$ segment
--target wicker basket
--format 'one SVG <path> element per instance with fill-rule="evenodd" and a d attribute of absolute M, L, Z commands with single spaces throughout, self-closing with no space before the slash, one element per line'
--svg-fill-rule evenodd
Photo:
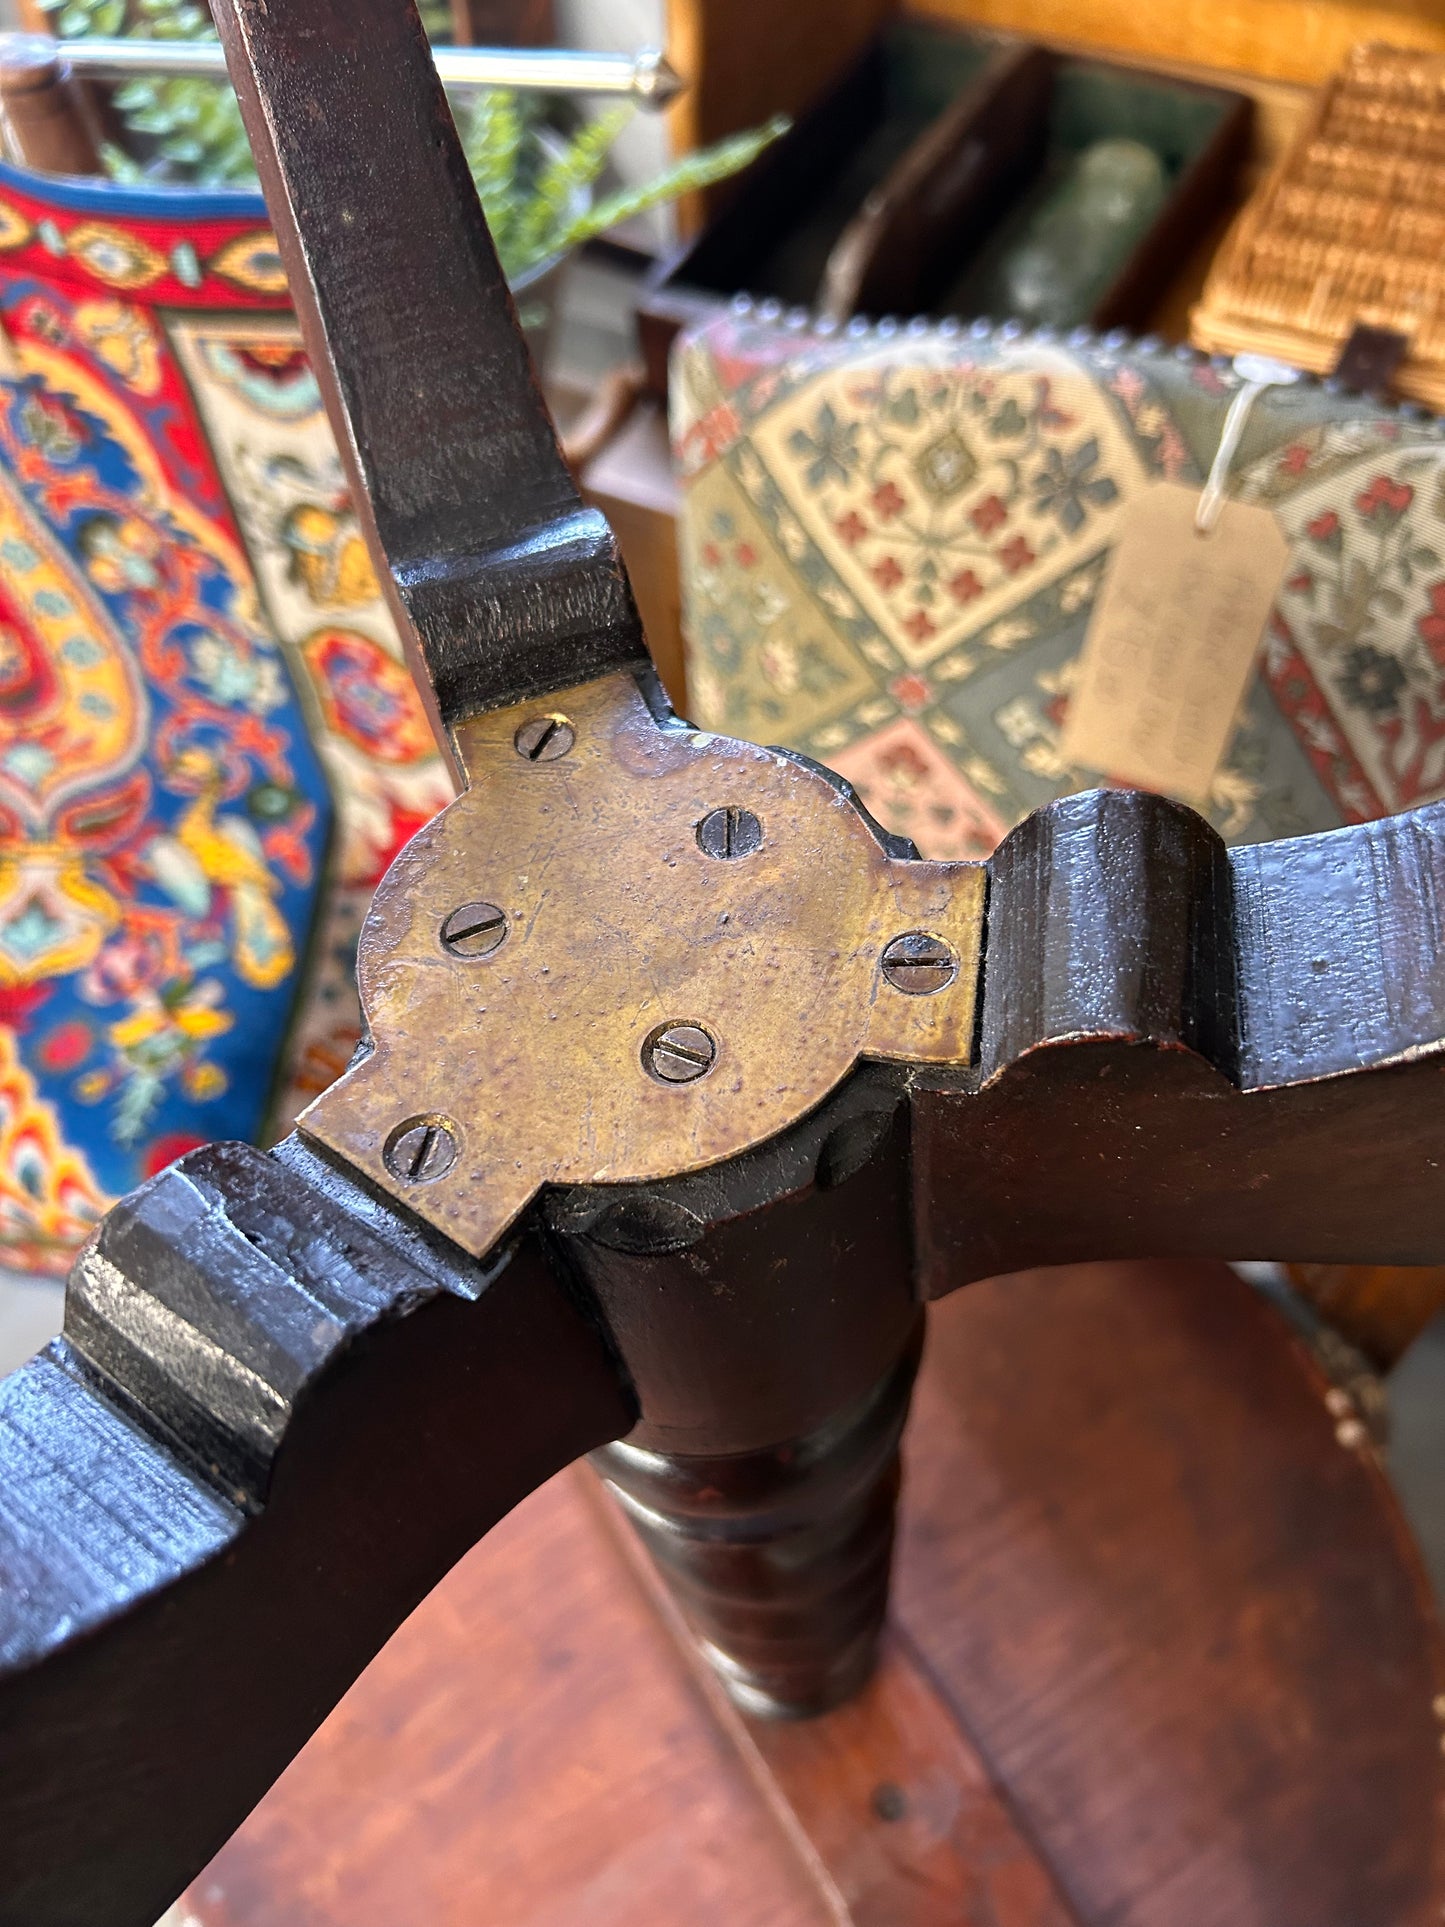
<path fill-rule="evenodd" d="M 1263 352 L 1319 373 L 1329 372 L 1357 324 L 1392 329 L 1410 343 L 1395 382 L 1401 393 L 1445 410 L 1445 55 L 1366 44 L 1355 49 L 1344 70 L 1325 86 L 1301 135 L 1238 219 L 1221 249 L 1190 322 L 1193 343 L 1212 352 Z"/>

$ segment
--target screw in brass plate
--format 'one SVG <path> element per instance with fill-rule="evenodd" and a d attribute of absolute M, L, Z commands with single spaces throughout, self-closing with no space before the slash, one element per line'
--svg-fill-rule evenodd
<path fill-rule="evenodd" d="M 702 1077 L 712 1068 L 716 1055 L 716 1045 L 707 1032 L 697 1025 L 675 1022 L 661 1027 L 650 1034 L 644 1045 L 642 1055 L 644 1066 L 655 1078 L 668 1083 L 686 1083 Z"/>
<path fill-rule="evenodd" d="M 462 905 L 447 916 L 441 926 L 440 941 L 448 953 L 468 959 L 487 957 L 498 949 L 508 934 L 507 920 L 504 912 L 495 904 L 483 900 Z"/>
<path fill-rule="evenodd" d="M 446 1118 L 434 1115 L 410 1118 L 396 1127 L 389 1136 L 383 1150 L 383 1161 L 393 1177 L 405 1183 L 416 1184 L 432 1182 L 446 1175 L 455 1165 L 458 1154 L 456 1127 Z"/>
<path fill-rule="evenodd" d="M 897 936 L 888 943 L 882 954 L 883 976 L 895 988 L 910 995 L 926 995 L 941 991 L 953 981 L 957 973 L 957 958 L 951 947 L 942 940 L 925 932 L 915 931 Z"/>
<path fill-rule="evenodd" d="M 554 714 L 531 718 L 519 727 L 514 738 L 514 746 L 520 756 L 532 763 L 550 762 L 566 755 L 575 742 L 575 729 L 565 717 Z"/>
<path fill-rule="evenodd" d="M 756 814 L 744 808 L 728 807 L 711 810 L 697 825 L 696 836 L 699 847 L 707 856 L 719 859 L 734 859 L 748 856 L 762 846 L 762 825 Z"/>

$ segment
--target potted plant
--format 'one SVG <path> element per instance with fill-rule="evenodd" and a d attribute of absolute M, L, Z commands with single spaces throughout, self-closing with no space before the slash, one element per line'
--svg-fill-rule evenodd
<path fill-rule="evenodd" d="M 636 108 L 624 105 L 568 126 L 543 97 L 497 89 L 456 105 L 459 130 L 504 268 L 514 292 L 538 295 L 569 253 L 586 241 L 652 208 L 720 182 L 749 164 L 788 125 L 782 117 L 683 157 L 650 181 L 600 194 L 596 190 L 612 148 Z M 235 96 L 227 85 L 206 80 L 138 77 L 117 86 L 112 103 L 127 136 L 126 144 L 105 143 L 101 154 L 111 178 L 129 185 L 193 185 L 200 189 L 256 187 L 250 151 Z M 60 38 L 131 36 L 159 40 L 215 38 L 209 15 L 196 0 L 38 0 Z M 428 31 L 441 38 L 450 14 L 446 5 L 433 0 L 420 8 Z"/>

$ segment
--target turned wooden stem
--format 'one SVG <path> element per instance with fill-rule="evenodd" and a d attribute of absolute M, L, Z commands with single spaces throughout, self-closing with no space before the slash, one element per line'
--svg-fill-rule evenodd
<path fill-rule="evenodd" d="M 635 1525 L 709 1659 L 736 1703 L 749 1713 L 795 1718 L 825 1712 L 856 1693 L 873 1669 L 886 1610 L 900 1472 L 899 1444 L 921 1348 L 922 1321 L 905 1353 L 862 1401 L 807 1436 L 766 1450 L 725 1457 L 666 1456 L 621 1441 L 592 1454 L 592 1461 Z"/>

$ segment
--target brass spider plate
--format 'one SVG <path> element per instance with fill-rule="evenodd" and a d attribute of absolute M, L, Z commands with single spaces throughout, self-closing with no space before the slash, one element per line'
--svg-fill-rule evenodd
<path fill-rule="evenodd" d="M 961 1066 L 972 1055 L 986 878 L 982 864 L 915 862 L 889 858 L 854 805 L 822 775 L 772 750 L 655 721 L 630 677 L 615 674 L 564 693 L 548 712 L 574 736 L 565 754 L 529 758 L 516 745 L 535 746 L 540 704 L 487 713 L 456 731 L 470 787 L 408 843 L 381 884 L 361 936 L 357 975 L 374 1048 L 305 1112 L 302 1128 L 465 1249 L 479 1256 L 492 1247 L 542 1184 L 645 1182 L 729 1158 L 776 1135 L 824 1099 L 861 1057 Z M 892 938 L 923 931 L 949 944 L 959 967 L 933 994 L 907 994 L 884 979 L 880 957 Z M 469 902 L 501 909 L 507 935 L 483 956 L 457 956 L 443 941 L 443 925 Z M 683 1072 L 700 1030 L 714 1047 L 710 1068 L 681 1082 L 648 1068 L 659 1031 L 685 1026 Z M 755 815 L 762 839 L 737 856 L 710 855 L 697 826 L 715 810 Z"/>

